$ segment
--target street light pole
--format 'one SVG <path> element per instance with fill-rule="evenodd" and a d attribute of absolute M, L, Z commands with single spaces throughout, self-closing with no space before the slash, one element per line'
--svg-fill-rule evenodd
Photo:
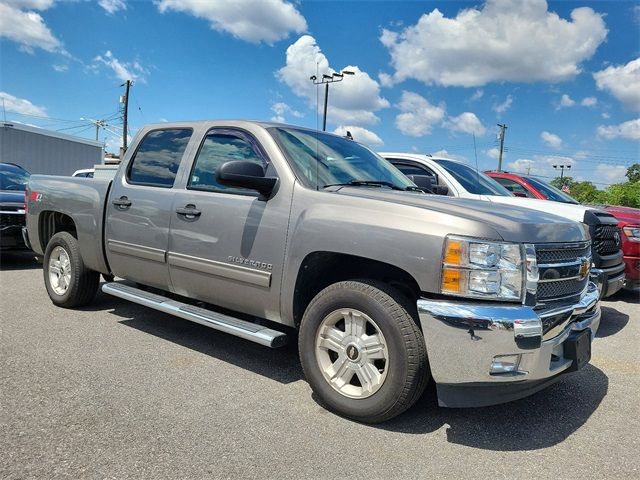
<path fill-rule="evenodd" d="M 561 180 L 563 179 L 563 175 L 565 167 L 567 170 L 571 169 L 571 165 L 553 165 L 554 170 L 559 168 L 561 171 Z"/>
<path fill-rule="evenodd" d="M 323 74 L 320 80 L 314 75 L 310 77 L 310 79 L 314 85 L 319 85 L 324 84 L 325 86 L 324 107 L 323 110 L 323 126 L 322 130 L 326 132 L 326 125 L 328 104 L 329 88 L 329 84 L 332 83 L 342 81 L 345 75 L 354 75 L 356 72 L 345 70 L 340 72 L 331 74 Z"/>

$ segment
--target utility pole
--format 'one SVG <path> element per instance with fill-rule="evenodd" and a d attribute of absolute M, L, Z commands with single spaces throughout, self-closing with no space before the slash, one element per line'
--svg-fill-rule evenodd
<path fill-rule="evenodd" d="M 121 102 L 123 105 L 123 135 L 122 154 L 121 158 L 122 158 L 127 149 L 127 140 L 128 118 L 128 112 L 129 90 L 132 84 L 132 80 L 126 80 L 126 82 L 120 86 L 125 86 L 125 92 Z"/>
<path fill-rule="evenodd" d="M 500 128 L 499 138 L 500 142 L 499 160 L 498 167 L 497 171 L 500 172 L 502 169 L 502 164 L 504 147 L 504 143 L 505 133 L 507 128 L 507 124 L 497 124 Z"/>
<path fill-rule="evenodd" d="M 98 141 L 99 139 L 99 128 L 103 128 L 107 125 L 105 120 L 96 120 L 89 118 L 81 117 L 80 120 L 87 121 L 95 125 L 96 129 L 95 140 Z"/>

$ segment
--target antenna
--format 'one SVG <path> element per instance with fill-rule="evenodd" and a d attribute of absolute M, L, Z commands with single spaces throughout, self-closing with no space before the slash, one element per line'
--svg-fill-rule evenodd
<path fill-rule="evenodd" d="M 478 161 L 476 145 L 475 133 L 472 133 L 474 148 L 475 162 L 476 166 L 477 182 L 479 185 L 480 181 L 480 177 L 479 172 Z"/>

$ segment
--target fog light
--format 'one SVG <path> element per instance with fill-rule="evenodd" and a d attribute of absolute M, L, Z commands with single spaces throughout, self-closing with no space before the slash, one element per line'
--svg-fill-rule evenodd
<path fill-rule="evenodd" d="M 520 363 L 521 355 L 518 354 L 514 355 L 503 355 L 494 357 L 491 366 L 490 373 L 491 375 L 508 373 L 517 372 Z"/>

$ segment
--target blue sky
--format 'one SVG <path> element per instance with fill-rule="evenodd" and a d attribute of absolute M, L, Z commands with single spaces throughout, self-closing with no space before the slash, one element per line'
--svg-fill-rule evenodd
<path fill-rule="evenodd" d="M 116 151 L 122 123 L 118 113 L 123 79 L 135 80 L 130 99 L 130 129 L 132 133 L 145 123 L 190 119 L 241 118 L 282 121 L 312 127 L 321 124 L 315 104 L 324 97 L 309 80 L 310 75 L 350 69 L 357 73 L 330 87 L 328 131 L 351 131 L 356 139 L 379 150 L 437 153 L 475 163 L 473 133 L 480 169 L 496 168 L 496 123 L 507 123 L 505 165 L 510 170 L 554 177 L 553 164 L 572 164 L 572 176 L 593 181 L 600 187 L 623 180 L 627 166 L 640 160 L 640 4 L 636 2 L 560 2 L 501 0 L 485 2 L 403 2 L 399 1 L 353 2 L 291 2 L 280 0 L 159 0 L 155 2 L 122 0 L 80 1 L 30 0 L 0 0 L 0 94 L 5 118 L 91 138 L 96 130 L 80 118 L 107 119 L 111 131 L 99 131 L 109 151 Z"/>

